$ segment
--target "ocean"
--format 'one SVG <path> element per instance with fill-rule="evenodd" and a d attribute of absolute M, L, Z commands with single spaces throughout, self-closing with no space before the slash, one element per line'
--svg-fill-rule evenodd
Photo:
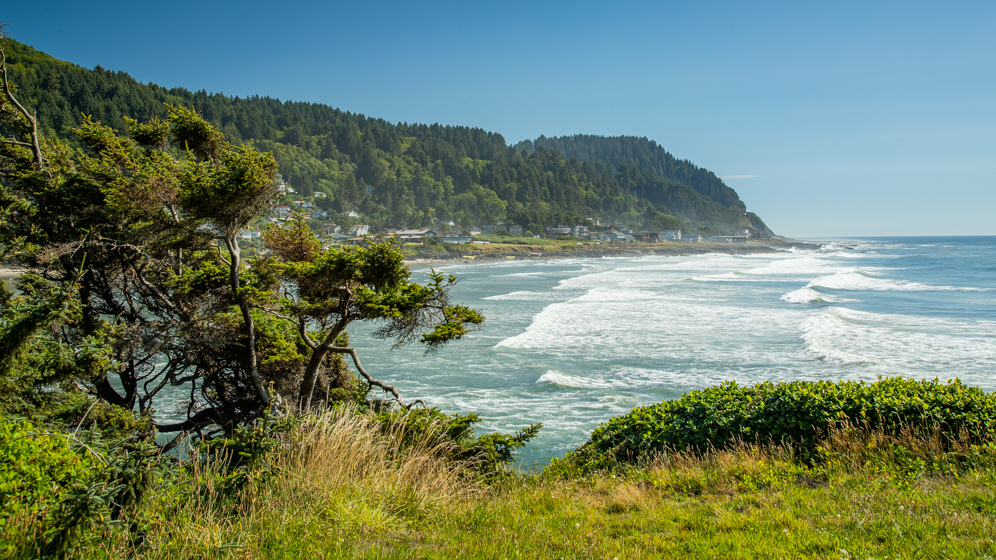
<path fill-rule="evenodd" d="M 989 391 L 996 390 L 996 237 L 908 237 L 819 240 L 819 250 L 792 250 L 770 254 L 669 256 L 445 264 L 435 268 L 460 278 L 452 299 L 480 310 L 487 318 L 482 328 L 426 357 L 416 345 L 391 351 L 389 342 L 370 339 L 368 330 L 352 330 L 351 339 L 369 373 L 398 387 L 405 399 L 420 398 L 446 412 L 478 413 L 483 431 L 510 430 L 542 421 L 541 434 L 518 453 L 522 468 L 537 468 L 583 443 L 598 424 L 630 410 L 729 380 L 743 384 L 796 380 L 875 380 L 881 376 L 947 380 L 956 378 Z M 412 278 L 422 280 L 429 267 L 415 267 Z"/>

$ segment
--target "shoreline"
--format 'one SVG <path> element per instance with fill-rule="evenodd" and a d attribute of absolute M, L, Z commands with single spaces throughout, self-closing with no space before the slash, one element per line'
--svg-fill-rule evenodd
<path fill-rule="evenodd" d="M 512 260 L 529 261 L 539 261 L 581 258 L 628 257 L 651 255 L 664 256 L 684 256 L 701 254 L 718 253 L 737 255 L 784 252 L 794 248 L 814 250 L 822 246 L 821 244 L 804 242 L 793 240 L 785 240 L 785 242 L 734 244 L 704 243 L 693 244 L 671 243 L 644 244 L 628 246 L 600 246 L 596 248 L 587 247 L 570 250 L 542 251 L 538 252 L 520 249 L 514 245 L 502 245 L 497 247 L 481 249 L 477 254 L 469 255 L 441 252 L 424 253 L 404 260 L 405 264 L 419 266 L 423 265 L 492 262 Z"/>

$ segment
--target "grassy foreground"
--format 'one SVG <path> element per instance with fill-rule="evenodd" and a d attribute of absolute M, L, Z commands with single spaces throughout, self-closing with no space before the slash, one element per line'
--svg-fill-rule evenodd
<path fill-rule="evenodd" d="M 576 480 L 542 476 L 512 476 L 486 484 L 469 477 L 462 467 L 441 458 L 445 450 L 432 441 L 405 442 L 399 431 L 384 431 L 374 419 L 356 414 L 329 413 L 300 424 L 270 462 L 272 475 L 253 478 L 233 499 L 212 486 L 212 462 L 187 471 L 186 478 L 158 489 L 144 518 L 144 539 L 136 542 L 111 524 L 94 528 L 72 555 L 78 558 L 786 558 L 996 558 L 996 477 L 993 445 L 942 446 L 931 434 L 893 436 L 852 430 L 834 432 L 825 447 L 833 450 L 817 468 L 803 465 L 788 448 L 741 446 L 700 456 L 678 453 L 660 455 L 653 461 L 619 475 L 601 474 Z M 31 535 L 31 521 L 22 518 L 9 526 L 2 543 L 10 548 Z"/>

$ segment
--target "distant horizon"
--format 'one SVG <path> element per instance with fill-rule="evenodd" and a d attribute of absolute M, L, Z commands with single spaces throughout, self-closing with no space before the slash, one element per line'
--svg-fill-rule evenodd
<path fill-rule="evenodd" d="M 578 134 L 647 137 L 675 156 L 719 175 L 776 233 L 794 237 L 834 237 L 833 231 L 864 232 L 874 236 L 996 236 L 991 210 L 996 202 L 996 107 L 991 101 L 996 75 L 979 70 L 996 66 L 996 34 L 991 33 L 996 4 L 970 1 L 955 9 L 923 3 L 841 3 L 824 6 L 777 2 L 746 6 L 725 0 L 698 4 L 638 2 L 474 5 L 440 2 L 412 5 L 390 2 L 360 4 L 293 0 L 276 8 L 265 2 L 173 3 L 171 9 L 116 0 L 83 4 L 61 0 L 39 0 L 5 7 L 0 16 L 12 38 L 70 63 L 123 71 L 142 82 L 240 97 L 257 96 L 324 104 L 388 121 L 474 127 L 501 134 L 511 146 L 522 140 Z"/>

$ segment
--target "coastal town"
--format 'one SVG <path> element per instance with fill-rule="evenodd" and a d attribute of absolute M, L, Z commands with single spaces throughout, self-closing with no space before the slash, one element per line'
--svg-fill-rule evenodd
<path fill-rule="evenodd" d="M 443 222 L 433 218 L 433 227 L 403 228 L 384 227 L 376 231 L 369 225 L 361 223 L 362 215 L 352 209 L 338 213 L 331 210 L 325 200 L 327 195 L 319 191 L 308 197 L 298 197 L 294 189 L 279 174 L 275 180 L 282 200 L 257 227 L 243 229 L 239 237 L 247 242 L 262 238 L 262 229 L 271 224 L 277 225 L 291 219 L 303 217 L 328 245 L 359 245 L 376 242 L 393 242 L 417 252 L 419 248 L 429 250 L 461 245 L 487 245 L 495 243 L 542 244 L 546 241 L 571 242 L 580 246 L 623 245 L 668 243 L 718 243 L 727 244 L 746 243 L 751 240 L 771 239 L 772 235 L 744 229 L 707 235 L 674 229 L 659 231 L 649 231 L 632 228 L 621 222 L 605 223 L 596 218 L 587 218 L 587 224 L 550 224 L 543 230 L 534 232 L 521 225 L 498 221 L 464 228 L 452 221 Z"/>

